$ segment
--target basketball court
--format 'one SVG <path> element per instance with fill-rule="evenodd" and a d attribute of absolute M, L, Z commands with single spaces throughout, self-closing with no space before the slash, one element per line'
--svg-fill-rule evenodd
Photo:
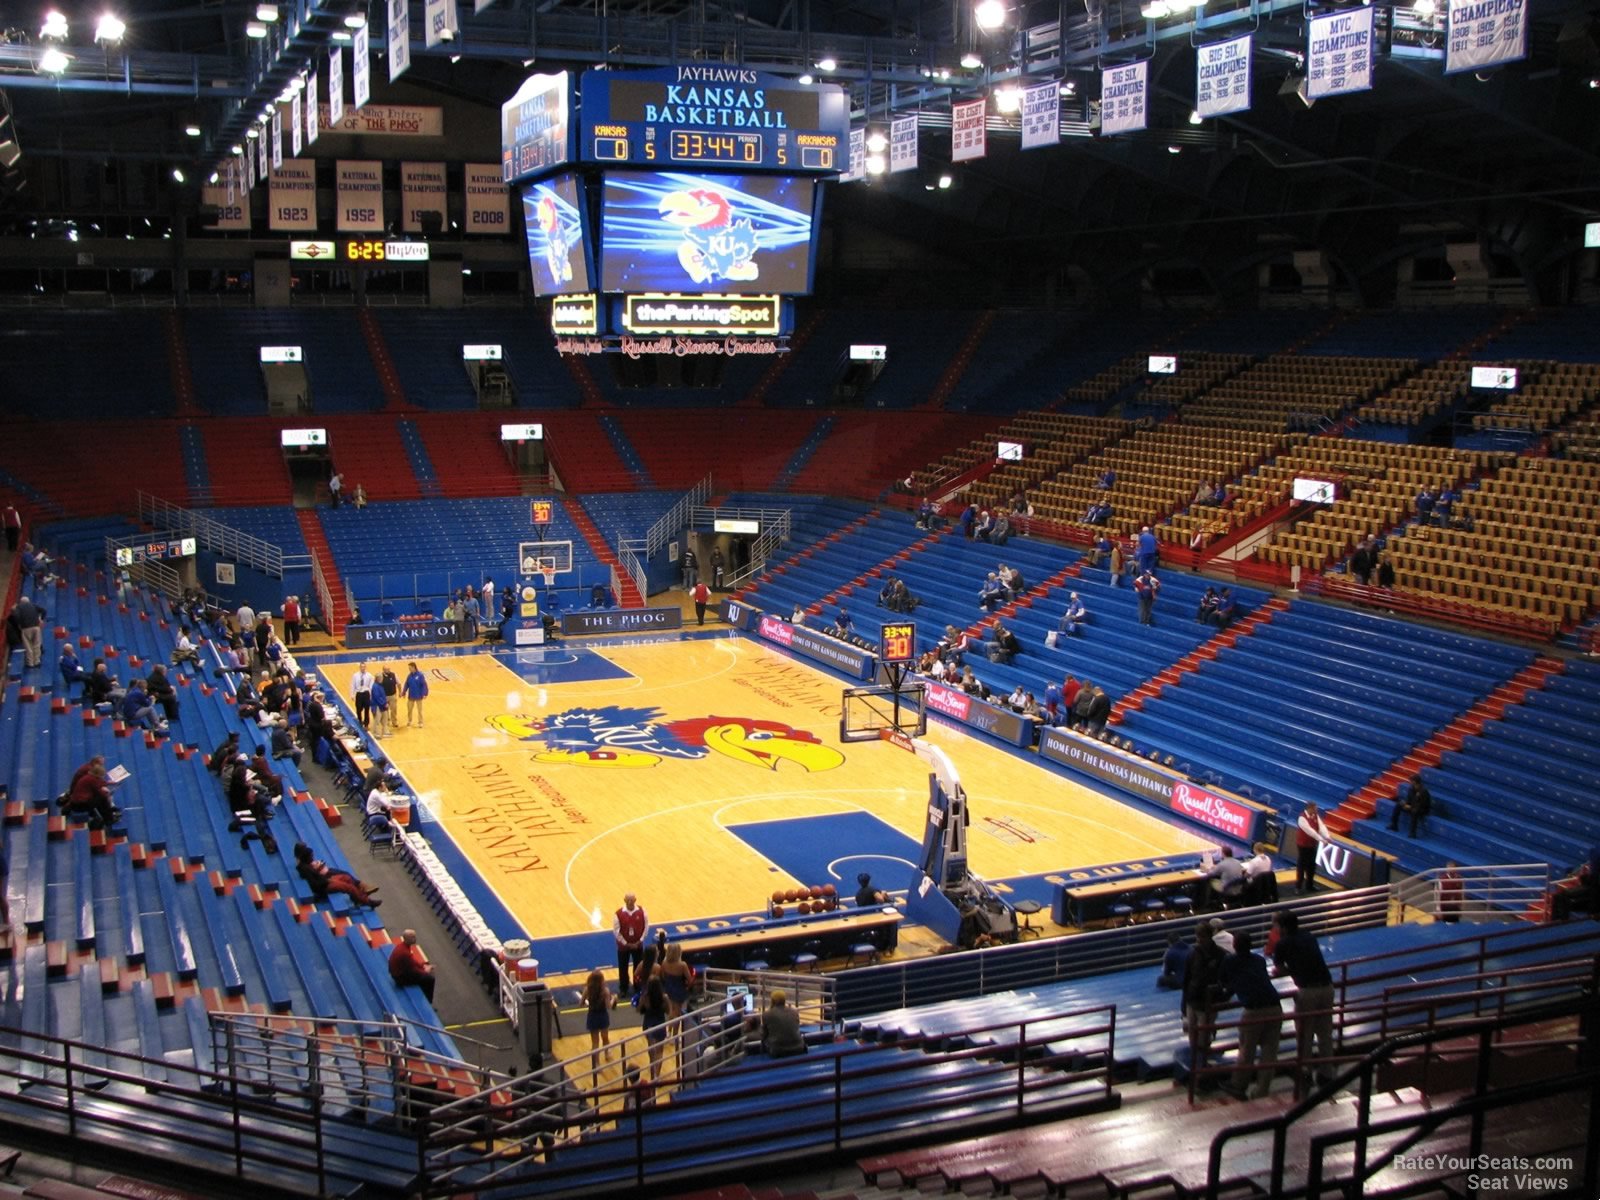
<path fill-rule="evenodd" d="M 655 923 L 682 934 L 761 912 L 773 891 L 830 883 L 849 896 L 861 870 L 890 891 L 905 887 L 922 842 L 928 799 L 928 766 L 889 741 L 840 742 L 842 682 L 749 639 L 710 632 L 667 640 L 628 640 L 437 656 L 369 657 L 368 664 L 389 660 L 401 677 L 412 660 L 430 677 L 424 727 L 397 730 L 381 747 L 422 799 L 423 821 L 435 821 L 527 935 L 548 972 L 561 974 L 611 960 L 610 918 L 626 891 L 635 891 Z M 947 752 L 961 774 L 970 804 L 969 866 L 1001 891 L 1047 899 L 1062 869 L 1200 850 L 1203 840 L 1003 750 L 931 722 L 927 738 Z M 354 657 L 318 664 L 345 697 Z"/>

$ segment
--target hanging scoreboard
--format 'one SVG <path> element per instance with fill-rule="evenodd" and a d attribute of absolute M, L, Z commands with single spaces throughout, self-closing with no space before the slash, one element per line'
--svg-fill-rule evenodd
<path fill-rule="evenodd" d="M 835 175 L 848 165 L 848 102 L 843 88 L 832 84 L 802 84 L 790 79 L 750 69 L 698 65 L 629 72 L 586 70 L 581 85 L 580 155 L 584 161 L 612 165 L 717 168 L 797 174 Z"/>

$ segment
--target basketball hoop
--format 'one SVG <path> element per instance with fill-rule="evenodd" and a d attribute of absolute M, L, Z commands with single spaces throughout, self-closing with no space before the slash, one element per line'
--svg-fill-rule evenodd
<path fill-rule="evenodd" d="M 891 743 L 908 752 L 914 752 L 913 738 L 902 730 L 895 728 L 883 728 L 878 731 L 880 739 Z"/>
<path fill-rule="evenodd" d="M 553 566 L 545 566 L 541 565 L 540 573 L 542 577 L 544 585 L 547 590 L 554 588 L 557 573 Z"/>

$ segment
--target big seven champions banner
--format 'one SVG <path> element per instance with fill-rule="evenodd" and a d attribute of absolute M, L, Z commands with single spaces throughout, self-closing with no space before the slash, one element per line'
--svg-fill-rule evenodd
<path fill-rule="evenodd" d="M 470 234 L 505 234 L 509 228 L 509 191 L 502 179 L 502 165 L 497 163 L 480 164 L 468 163 L 464 166 L 465 203 L 464 208 L 464 232 Z"/>
<path fill-rule="evenodd" d="M 1525 57 L 1527 52 L 1527 0 L 1449 0 L 1447 22 L 1446 73 L 1486 68 Z"/>
<path fill-rule="evenodd" d="M 1023 90 L 1021 115 L 1021 148 L 1025 150 L 1060 143 L 1060 91 L 1058 82 L 1051 81 Z"/>
<path fill-rule="evenodd" d="M 1145 130 L 1147 126 L 1148 60 L 1103 70 L 1100 113 L 1102 134 L 1108 135 Z"/>
<path fill-rule="evenodd" d="M 1307 97 L 1314 99 L 1371 89 L 1373 74 L 1373 9 L 1363 7 L 1311 18 L 1308 28 L 1307 78 Z"/>
<path fill-rule="evenodd" d="M 384 228 L 382 162 L 375 160 L 339 160 L 336 165 L 336 228 L 342 232 L 382 232 Z"/>
<path fill-rule="evenodd" d="M 1224 41 L 1197 47 L 1196 110 L 1202 118 L 1210 118 L 1248 109 L 1250 105 L 1252 39 L 1250 34 Z"/>

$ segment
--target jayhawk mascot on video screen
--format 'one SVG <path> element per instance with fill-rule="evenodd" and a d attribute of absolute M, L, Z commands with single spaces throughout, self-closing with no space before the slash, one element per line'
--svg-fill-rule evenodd
<path fill-rule="evenodd" d="M 749 218 L 734 219 L 733 209 L 728 199 L 718 192 L 704 188 L 674 191 L 663 197 L 658 205 L 658 214 L 665 223 L 682 229 L 684 240 L 678 250 L 679 262 L 695 284 L 704 284 L 719 280 L 753 281 L 759 277 L 759 268 L 754 259 L 758 241 Z"/>
<path fill-rule="evenodd" d="M 553 284 L 569 283 L 572 278 L 572 267 L 569 255 L 569 244 L 563 228 L 559 208 L 552 196 L 543 194 L 537 202 L 536 211 L 537 224 L 545 239 L 545 259 Z"/>

